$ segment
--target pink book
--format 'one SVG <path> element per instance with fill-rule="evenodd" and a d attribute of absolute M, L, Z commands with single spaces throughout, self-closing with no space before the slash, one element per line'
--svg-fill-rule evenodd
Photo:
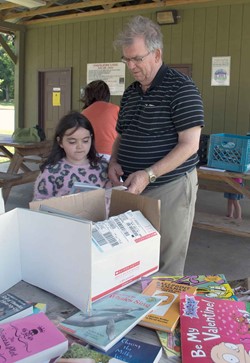
<path fill-rule="evenodd" d="M 68 348 L 68 342 L 66 338 L 48 318 L 44 313 L 38 313 L 7 323 L 0 325 L 0 363 L 12 363 L 17 362 L 28 363 L 43 362 L 48 361 L 53 358 L 60 357 Z"/>
<path fill-rule="evenodd" d="M 250 304 L 242 301 L 217 299 L 200 296 L 189 295 L 185 293 L 181 293 L 180 314 L 181 339 L 182 359 L 182 363 L 242 363 L 250 363 Z"/>

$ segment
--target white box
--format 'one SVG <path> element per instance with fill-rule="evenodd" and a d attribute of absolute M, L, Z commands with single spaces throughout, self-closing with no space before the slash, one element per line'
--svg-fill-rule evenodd
<path fill-rule="evenodd" d="M 159 269 L 160 238 L 158 231 L 154 236 L 135 244 L 105 252 L 97 251 L 91 240 L 92 221 L 104 220 L 105 212 L 105 200 L 104 191 L 98 191 L 83 193 L 29 203 L 31 210 L 17 208 L 0 216 L 0 294 L 21 280 L 22 280 L 46 290 L 66 300 L 82 310 L 88 309 L 90 303 L 113 291 L 120 289 L 134 282 L 142 276 L 150 275 Z M 127 192 L 113 191 L 111 200 L 110 215 L 116 215 L 129 210 L 140 210 L 156 229 L 159 230 L 160 212 L 160 201 L 145 197 L 133 195 Z M 87 222 L 35 211 L 41 203 L 92 220 Z"/>

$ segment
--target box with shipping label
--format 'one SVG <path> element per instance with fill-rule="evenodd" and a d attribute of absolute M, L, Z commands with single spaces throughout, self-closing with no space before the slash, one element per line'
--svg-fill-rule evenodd
<path fill-rule="evenodd" d="M 102 190 L 85 193 L 73 194 L 68 196 L 29 203 L 31 210 L 17 208 L 0 216 L 0 294 L 21 280 L 22 280 L 48 291 L 71 303 L 81 310 L 89 309 L 89 304 L 111 292 L 127 286 L 143 276 L 149 275 L 159 270 L 160 236 L 158 232 L 160 216 L 160 201 L 149 198 L 133 195 L 127 192 L 113 191 L 111 199 L 110 216 L 113 217 L 128 211 L 140 211 L 150 224 L 150 231 L 142 238 L 135 239 L 135 242 L 104 251 L 97 249 L 92 240 L 92 235 L 96 221 L 102 221 L 105 217 L 105 196 Z M 43 204 L 70 214 L 75 214 L 75 218 L 37 211 Z"/>

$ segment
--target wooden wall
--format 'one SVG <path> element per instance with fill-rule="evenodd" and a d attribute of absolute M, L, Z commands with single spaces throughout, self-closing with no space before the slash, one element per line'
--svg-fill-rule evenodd
<path fill-rule="evenodd" d="M 231 0 L 226 2 L 222 0 L 210 3 L 209 5 L 189 6 L 177 8 L 180 18 L 177 24 L 161 26 L 164 37 L 164 62 L 170 64 L 192 64 L 192 76 L 200 90 L 204 101 L 206 126 L 203 131 L 206 134 L 223 132 L 240 134 L 245 135 L 250 129 L 250 78 L 249 74 L 250 58 L 250 1 Z M 113 49 L 112 42 L 124 23 L 130 18 L 131 14 L 114 16 L 80 20 L 70 22 L 28 27 L 26 34 L 26 41 L 25 98 L 25 125 L 30 126 L 38 122 L 38 70 L 72 67 L 72 109 L 81 110 L 80 95 L 80 88 L 86 84 L 86 73 L 87 63 L 119 61 L 121 54 Z M 230 86 L 211 86 L 211 62 L 213 56 L 231 56 L 231 81 Z M 156 20 L 156 11 L 142 13 L 140 14 Z M 126 86 L 133 80 L 126 70 Z M 120 97 L 112 97 L 113 102 L 119 104 Z"/>

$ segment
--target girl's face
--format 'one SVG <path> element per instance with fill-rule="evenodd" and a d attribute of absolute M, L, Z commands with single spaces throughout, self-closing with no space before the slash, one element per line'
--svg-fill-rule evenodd
<path fill-rule="evenodd" d="M 71 163 L 77 165 L 86 164 L 88 161 L 87 155 L 88 155 L 91 146 L 92 140 L 92 136 L 89 131 L 81 127 L 79 127 L 76 131 L 72 133 L 75 128 L 68 129 L 63 136 L 62 141 L 58 140 L 60 147 L 63 148 L 66 154 L 66 160 Z"/>

